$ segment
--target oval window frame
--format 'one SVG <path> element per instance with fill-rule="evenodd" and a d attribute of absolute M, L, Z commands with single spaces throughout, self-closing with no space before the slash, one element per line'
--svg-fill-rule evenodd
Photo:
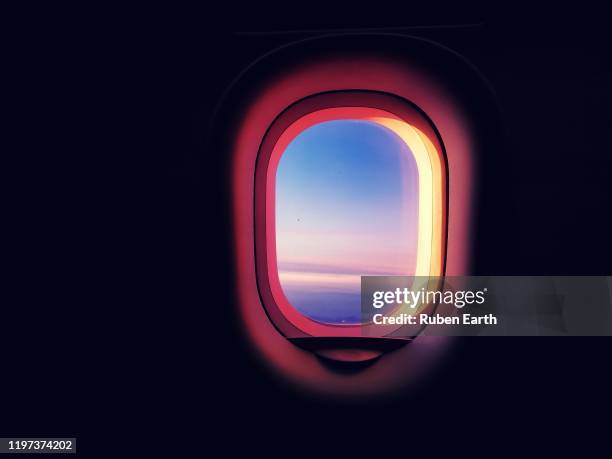
<path fill-rule="evenodd" d="M 303 131 L 312 125 L 327 121 L 347 119 L 362 119 L 375 121 L 399 134 L 413 152 L 413 145 L 407 141 L 406 136 L 419 138 L 430 156 L 434 155 L 438 159 L 439 171 L 432 171 L 432 219 L 431 262 L 426 273 L 417 267 L 417 275 L 443 276 L 446 268 L 449 175 L 447 154 L 441 136 L 430 118 L 415 104 L 394 94 L 368 90 L 342 90 L 315 94 L 295 102 L 278 115 L 268 128 L 260 145 L 255 166 L 254 201 L 254 233 L 255 267 L 258 292 L 266 314 L 277 330 L 287 338 L 322 337 L 350 337 L 373 336 L 366 330 L 371 324 L 328 324 L 314 320 L 300 313 L 285 297 L 279 280 L 276 260 L 274 208 L 275 196 L 274 184 L 278 162 L 288 144 Z M 397 331 L 397 327 L 382 330 L 378 327 L 377 334 L 390 334 Z M 423 327 L 418 327 L 408 333 L 402 332 L 402 336 L 415 336 Z M 421 215 L 421 190 L 420 186 L 419 193 L 419 214 Z M 413 128 L 399 132 L 405 124 Z M 421 183 L 421 168 L 419 168 L 419 180 Z M 421 225 L 419 225 L 419 238 L 421 238 Z"/>

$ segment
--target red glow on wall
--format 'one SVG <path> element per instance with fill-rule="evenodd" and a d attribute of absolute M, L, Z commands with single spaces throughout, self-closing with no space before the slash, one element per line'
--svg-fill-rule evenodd
<path fill-rule="evenodd" d="M 450 95 L 428 75 L 407 64 L 376 58 L 364 57 L 357 59 L 332 59 L 294 69 L 281 74 L 258 93 L 245 112 L 237 128 L 233 151 L 232 184 L 235 254 L 236 258 L 238 311 L 255 353 L 273 370 L 298 386 L 325 393 L 360 394 L 378 391 L 382 385 L 390 390 L 403 385 L 415 378 L 427 367 L 427 363 L 445 346 L 446 338 L 421 337 L 409 345 L 384 357 L 371 367 L 351 376 L 349 385 L 345 375 L 329 371 L 315 355 L 292 344 L 276 330 L 265 311 L 258 293 L 255 253 L 255 212 L 253 204 L 257 156 L 267 131 L 281 113 L 297 101 L 316 94 L 332 91 L 353 90 L 377 91 L 395 95 L 410 101 L 423 110 L 436 126 L 447 152 L 449 175 L 448 231 L 446 275 L 467 275 L 471 213 L 471 199 L 475 173 L 473 165 L 470 131 L 461 109 Z"/>

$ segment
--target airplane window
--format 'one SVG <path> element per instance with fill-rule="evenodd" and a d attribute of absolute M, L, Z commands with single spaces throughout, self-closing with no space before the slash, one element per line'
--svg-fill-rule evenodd
<path fill-rule="evenodd" d="M 405 102 L 379 94 L 361 93 L 335 93 L 307 99 L 291 107 L 271 125 L 260 147 L 255 179 L 255 248 L 258 289 L 269 318 L 289 337 L 313 336 L 324 337 L 362 336 L 370 328 L 362 320 L 360 299 L 361 275 L 410 276 L 440 276 L 444 269 L 446 234 L 446 163 L 440 141 L 424 116 Z M 377 107 L 389 105 L 393 112 Z M 352 105 L 357 102 L 372 104 L 368 106 Z"/>
<path fill-rule="evenodd" d="M 392 130 L 375 122 L 363 120 L 335 120 L 320 123 L 306 129 L 289 144 L 280 158 L 276 173 L 275 213 L 277 265 L 281 287 L 290 304 L 302 314 L 316 321 L 328 324 L 356 324 L 360 322 L 360 275 L 414 275 L 418 240 L 419 174 L 414 156 L 407 144 Z"/>

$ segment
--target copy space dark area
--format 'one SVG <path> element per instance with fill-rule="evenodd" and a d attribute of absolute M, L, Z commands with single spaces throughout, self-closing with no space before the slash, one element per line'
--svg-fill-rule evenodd
<path fill-rule="evenodd" d="M 208 149 L 209 130 L 222 95 L 241 71 L 263 54 L 289 42 L 326 33 L 363 30 L 409 34 L 434 40 L 460 53 L 477 67 L 494 89 L 506 141 L 487 158 L 478 192 L 480 205 L 474 239 L 474 270 L 479 275 L 612 275 L 612 205 L 609 184 L 612 168 L 610 143 L 612 66 L 605 21 L 594 16 L 539 20 L 475 13 L 404 16 L 353 14 L 273 16 L 260 13 L 235 19 L 229 13 L 205 15 L 185 22 L 145 11 L 105 20 L 89 13 L 65 26 L 34 18 L 36 32 L 15 31 L 11 44 L 25 95 L 13 117 L 21 123 L 15 148 L 9 150 L 6 224 L 15 230 L 8 242 L 11 253 L 9 287 L 14 294 L 5 302 L 1 342 L 4 358 L 1 430 L 4 435 L 78 437 L 80 455 L 113 451 L 103 438 L 117 434 L 123 447 L 141 449 L 129 437 L 156 439 L 144 449 L 191 452 L 192 443 L 174 444 L 174 438 L 201 438 L 206 418 L 219 428 L 262 440 L 273 433 L 293 438 L 314 419 L 322 440 L 357 432 L 362 416 L 396 421 L 418 418 L 424 428 L 444 420 L 447 425 L 469 416 L 504 418 L 531 413 L 525 422 L 532 426 L 556 413 L 610 410 L 610 342 L 606 339 L 460 339 L 446 362 L 414 391 L 405 396 L 375 402 L 348 404 L 298 396 L 272 376 L 250 353 L 235 314 L 228 173 L 229 160 Z"/>

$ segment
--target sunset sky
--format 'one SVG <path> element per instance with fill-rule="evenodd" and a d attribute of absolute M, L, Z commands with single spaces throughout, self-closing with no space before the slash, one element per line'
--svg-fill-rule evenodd
<path fill-rule="evenodd" d="M 294 139 L 280 159 L 276 177 L 276 239 L 279 274 L 283 291 L 293 306 L 312 319 L 330 323 L 350 323 L 359 322 L 359 309 L 360 275 L 411 275 L 415 265 L 418 212 L 418 172 L 413 156 L 405 143 L 392 131 L 373 122 L 353 120 L 339 120 L 321 123 L 306 130 Z"/>

